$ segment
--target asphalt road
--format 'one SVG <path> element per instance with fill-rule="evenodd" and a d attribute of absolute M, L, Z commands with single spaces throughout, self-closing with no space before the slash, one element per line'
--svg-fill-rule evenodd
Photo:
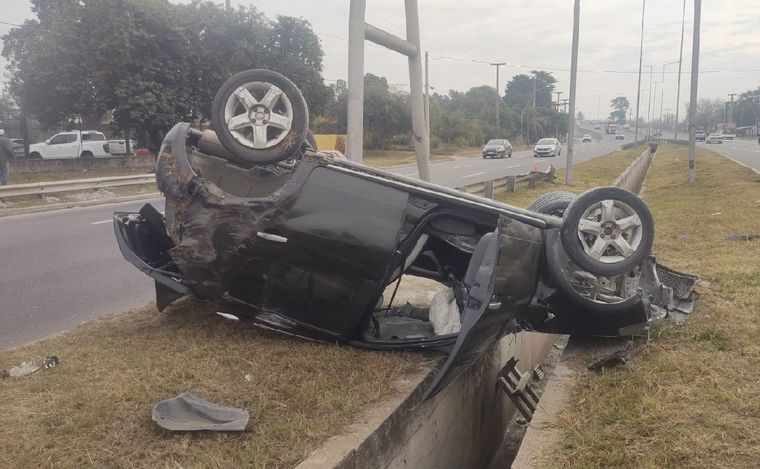
<path fill-rule="evenodd" d="M 162 208 L 163 199 L 153 199 L 0 218 L 0 337 L 0 351 L 65 330 L 108 313 L 122 312 L 145 304 L 154 299 L 153 282 L 122 258 L 115 241 L 111 220 L 113 211 L 137 211 L 146 201 Z M 566 146 L 561 157 L 533 159 L 531 151 L 514 152 L 512 158 L 484 160 L 478 156 L 431 164 L 434 182 L 452 187 L 458 187 L 511 174 L 526 173 L 536 164 L 544 171 L 551 163 L 560 168 L 565 165 Z M 621 142 L 612 140 L 610 135 L 603 140 L 576 144 L 575 162 L 582 162 L 618 149 Z M 416 175 L 415 166 L 394 169 L 401 174 Z"/>
<path fill-rule="evenodd" d="M 698 146 L 712 150 L 718 153 L 734 159 L 755 169 L 760 170 L 760 145 L 755 137 L 751 139 L 741 139 L 727 140 L 720 144 L 707 144 L 702 142 L 698 142 Z"/>
<path fill-rule="evenodd" d="M 531 170 L 534 166 L 538 166 L 539 170 L 546 171 L 551 164 L 558 168 L 564 168 L 566 163 L 567 146 L 563 145 L 561 156 L 534 158 L 531 150 L 514 151 L 511 158 L 495 159 L 483 159 L 479 156 L 471 157 L 460 157 L 452 161 L 438 162 L 431 163 L 431 176 L 434 183 L 451 187 L 459 187 L 487 180 L 500 178 L 509 175 L 523 174 Z M 595 140 L 589 143 L 576 142 L 574 146 L 574 163 L 580 163 L 609 153 L 618 150 L 622 144 L 631 141 L 632 137 L 626 135 L 626 141 L 615 141 L 612 135 L 602 135 L 604 140 Z M 393 169 L 398 173 L 408 176 L 418 177 L 417 166 L 411 165 Z"/>
<path fill-rule="evenodd" d="M 82 322 L 96 318 L 110 312 L 120 312 L 144 305 L 153 299 L 153 287 L 151 281 L 143 274 L 123 260 L 116 244 L 111 219 L 114 211 L 137 211 L 146 201 L 162 208 L 164 199 L 150 200 L 79 208 L 0 218 L 0 337 L 0 351 L 68 329 Z"/>

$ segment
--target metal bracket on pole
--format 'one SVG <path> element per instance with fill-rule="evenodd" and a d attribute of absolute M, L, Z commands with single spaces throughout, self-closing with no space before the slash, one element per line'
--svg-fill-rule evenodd
<path fill-rule="evenodd" d="M 412 137 L 416 155 L 419 175 L 422 180 L 430 182 L 429 155 L 429 131 L 426 119 L 423 86 L 422 63 L 419 28 L 419 21 L 417 0 L 405 0 L 406 26 L 406 39 L 403 39 L 365 22 L 366 0 L 351 0 L 349 23 L 348 92 L 348 107 L 347 112 L 348 130 L 348 156 L 352 161 L 362 162 L 363 142 L 364 53 L 364 41 L 367 40 L 409 57 L 410 97 L 412 116 Z"/>

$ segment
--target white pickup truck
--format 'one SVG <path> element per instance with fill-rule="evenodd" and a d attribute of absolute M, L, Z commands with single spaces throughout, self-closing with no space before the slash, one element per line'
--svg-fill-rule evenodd
<path fill-rule="evenodd" d="M 96 131 L 75 131 L 58 133 L 44 142 L 30 145 L 29 153 L 31 158 L 41 158 L 45 159 L 62 158 L 89 158 L 110 156 L 110 152 L 109 145 L 104 134 Z"/>

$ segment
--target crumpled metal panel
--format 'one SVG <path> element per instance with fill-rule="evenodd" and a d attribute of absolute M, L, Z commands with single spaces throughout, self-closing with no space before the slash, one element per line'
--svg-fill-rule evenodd
<path fill-rule="evenodd" d="M 229 407 L 222 407 L 198 397 L 189 392 L 184 392 L 173 398 L 159 402 L 154 406 L 152 418 L 158 425 L 168 430 L 175 431 L 245 431 L 249 420 L 249 414 L 246 410 Z"/>

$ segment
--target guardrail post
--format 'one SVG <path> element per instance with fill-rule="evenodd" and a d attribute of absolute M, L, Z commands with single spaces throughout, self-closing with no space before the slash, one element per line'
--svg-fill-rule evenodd
<path fill-rule="evenodd" d="M 516 188 L 516 177 L 514 176 L 507 176 L 506 179 L 506 184 L 505 188 L 506 192 L 509 192 L 514 193 Z"/>
<path fill-rule="evenodd" d="M 553 183 L 556 177 L 556 168 L 552 165 L 551 165 L 549 170 L 547 173 L 547 181 L 551 183 Z"/>
<path fill-rule="evenodd" d="M 484 187 L 484 197 L 491 199 L 493 198 L 494 192 L 494 182 L 493 180 L 489 180 L 485 182 Z"/>

